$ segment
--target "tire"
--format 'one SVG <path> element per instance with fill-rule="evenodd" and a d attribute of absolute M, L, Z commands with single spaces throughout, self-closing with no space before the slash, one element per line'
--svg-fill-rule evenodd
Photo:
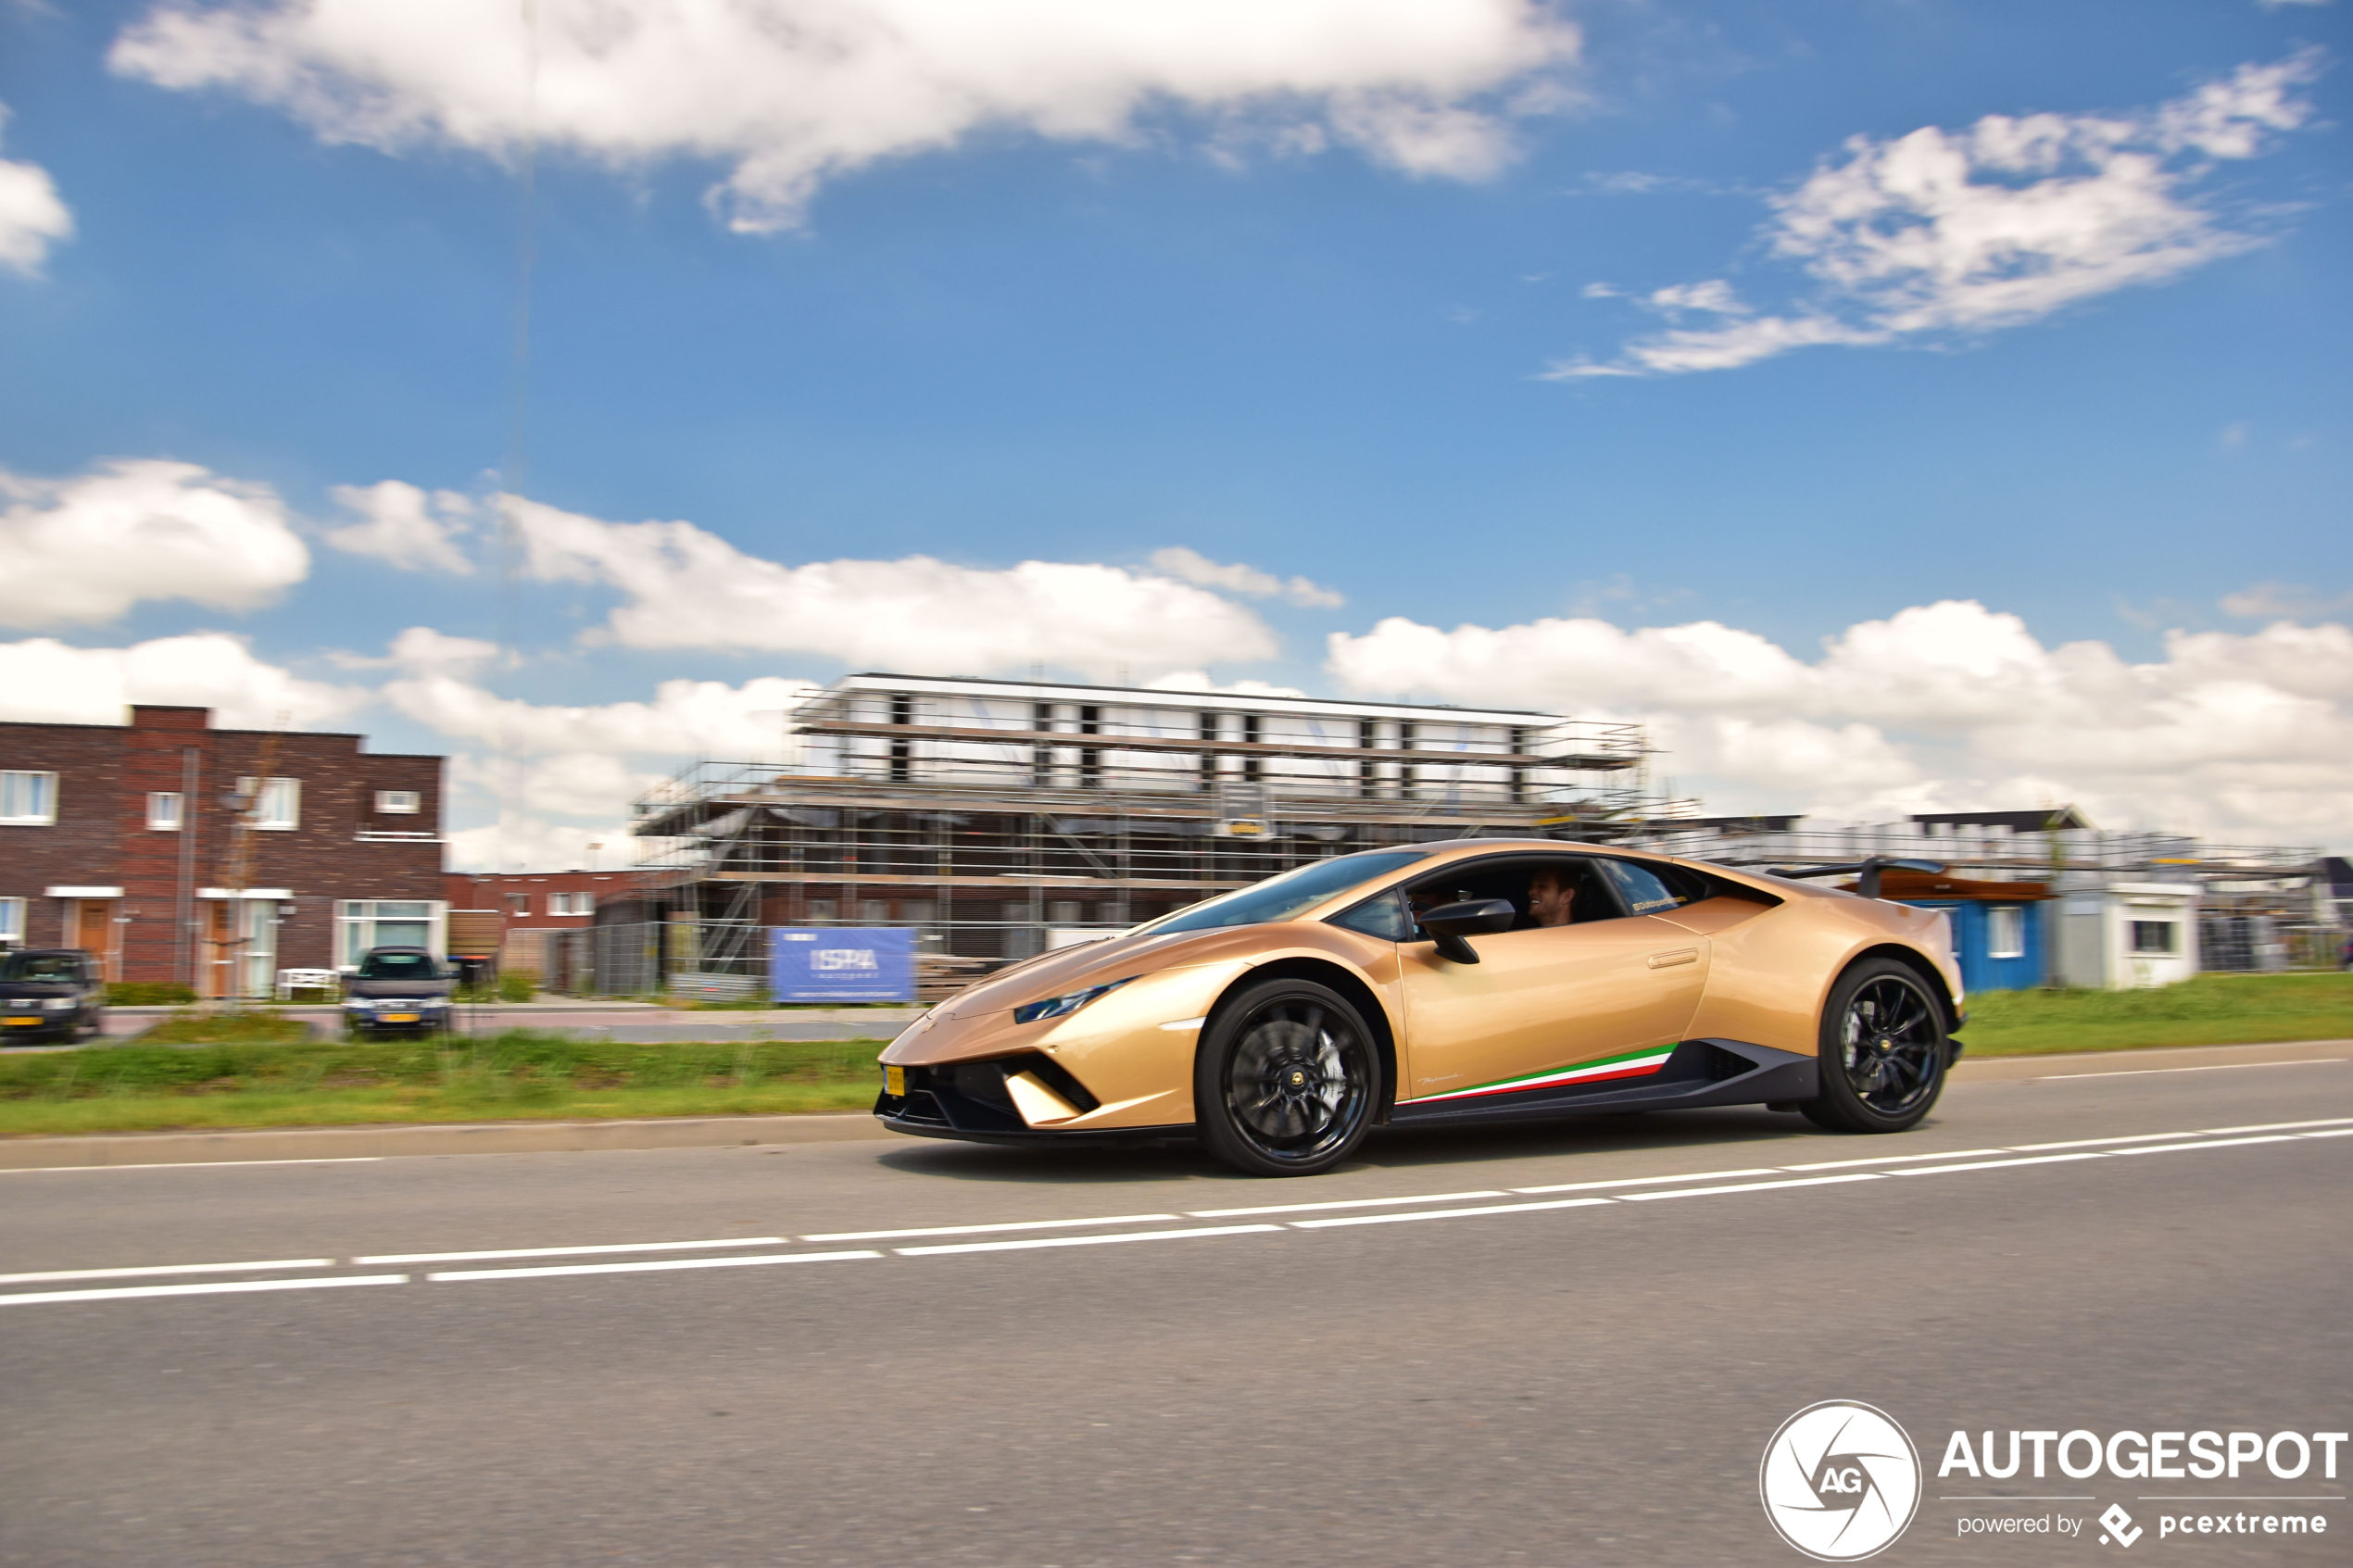
<path fill-rule="evenodd" d="M 1309 1175 L 1327 1171 L 1351 1156 L 1368 1132 L 1380 1092 L 1380 1070 L 1372 1035 L 1354 1007 L 1336 991 L 1312 982 L 1278 978 L 1248 985 L 1221 1005 L 1196 1054 L 1194 1080 L 1198 1128 L 1203 1142 L 1221 1160 L 1249 1174 L 1272 1176 Z"/>
<path fill-rule="evenodd" d="M 1851 1133 L 1895 1133 L 1914 1127 L 1932 1109 L 1944 1087 L 1949 1054 L 1942 1004 L 1916 971 L 1894 960 L 1873 959 L 1851 967 L 1832 987 L 1819 1030 L 1820 1096 L 1798 1108 L 1808 1120 L 1828 1130 Z"/>

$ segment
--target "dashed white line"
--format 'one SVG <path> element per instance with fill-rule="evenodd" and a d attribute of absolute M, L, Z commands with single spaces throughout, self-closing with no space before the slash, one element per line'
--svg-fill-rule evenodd
<path fill-rule="evenodd" d="M 0 1306 L 49 1302 L 78 1302 L 104 1300 L 397 1285 L 409 1283 L 407 1274 L 376 1274 L 285 1280 L 227 1282 L 76 1290 L 0 1294 Z"/>
<path fill-rule="evenodd" d="M 2288 1142 L 2308 1135 L 2271 1135 L 2138 1147 L 2111 1150 L 2112 1158 L 2181 1151 L 2245 1147 L 2255 1145 Z"/>
<path fill-rule="evenodd" d="M 1616 1201 L 1631 1202 L 1736 1193 L 1755 1192 L 1881 1180 L 1884 1177 L 1879 1173 L 1852 1173 L 1847 1174 L 1802 1178 L 1793 1180 L 1749 1183 L 1653 1192 L 1631 1192 L 1621 1195 Z"/>
<path fill-rule="evenodd" d="M 1284 1228 L 1277 1224 L 1259 1224 L 1126 1233 L 1101 1236 L 1042 1237 L 895 1248 L 900 1255 L 908 1257 L 1076 1247 L 1258 1234 L 1278 1233 Z"/>
<path fill-rule="evenodd" d="M 650 1243 L 357 1256 L 350 1261 L 356 1265 L 388 1265 L 620 1253 L 792 1245 L 790 1236 L 762 1236 L 759 1237 Z"/>
<path fill-rule="evenodd" d="M 330 1258 L 99 1269 L 89 1269 L 0 1274 L 0 1284 L 18 1284 L 199 1273 L 245 1273 L 276 1270 L 333 1267 L 337 1260 Z"/>
<path fill-rule="evenodd" d="M 1150 1213 L 1115 1216 L 990 1223 L 810 1235 L 799 1237 L 804 1242 L 813 1243 L 907 1238 L 935 1236 L 970 1235 L 1034 1229 L 1079 1227 L 1106 1224 L 1171 1222 L 1182 1217 L 1173 1213 Z"/>
<path fill-rule="evenodd" d="M 2072 1079 L 2101 1078 L 2163 1073 L 2233 1070 L 2295 1065 L 2339 1063 L 2348 1060 L 2344 1058 L 2301 1059 L 2265 1062 L 2234 1062 L 2155 1069 L 2118 1070 L 2076 1073 L 2045 1074 L 2032 1081 L 2044 1082 Z"/>
<path fill-rule="evenodd" d="M 1628 1186 L 1669 1184 L 1677 1182 L 1724 1179 L 1778 1174 L 1781 1168 L 1755 1168 L 1738 1170 L 1551 1185 L 1515 1188 L 1513 1192 L 1529 1195 L 1560 1192 L 1583 1191 Z"/>
<path fill-rule="evenodd" d="M 612 1263 L 563 1265 L 505 1269 L 430 1272 L 424 1278 L 433 1282 L 510 1279 L 764 1266 L 791 1263 L 881 1258 L 883 1254 L 873 1249 L 826 1252 L 774 1254 L 699 1259 L 671 1259 Z"/>
<path fill-rule="evenodd" d="M 388 1157 L 325 1157 L 318 1158 L 107 1164 L 74 1166 L 43 1166 L 0 1169 L 0 1175 L 56 1174 L 109 1171 L 131 1171 L 170 1169 L 236 1169 L 255 1166 L 309 1165 L 332 1163 L 378 1162 Z"/>
<path fill-rule="evenodd" d="M 1456 1209 L 1341 1216 L 1290 1222 L 1291 1228 L 1304 1230 L 1447 1219 L 1609 1205 L 1613 1200 L 1607 1198 L 1591 1197 L 1514 1204 L 1488 1205 Z"/>
<path fill-rule="evenodd" d="M 2014 1152 L 2024 1153 L 2096 1148 L 2133 1143 L 2160 1142 L 2202 1135 L 2176 1132 L 2057 1141 L 2015 1146 L 2007 1150 L 1978 1151 L 1982 1152 Z"/>
<path fill-rule="evenodd" d="M 1941 1152 L 1875 1156 L 1849 1160 L 1796 1164 L 1781 1168 L 1790 1171 L 1827 1171 L 1873 1165 L 1948 1159 L 1961 1159 L 2011 1152 L 2003 1148 L 1982 1148 Z"/>
<path fill-rule="evenodd" d="M 1917 1166 L 1888 1173 L 1892 1176 L 1915 1176 L 1962 1172 L 2002 1169 L 2100 1160 L 2111 1157 L 2107 1151 L 2081 1151 L 2076 1152 L 1931 1166 Z"/>
<path fill-rule="evenodd" d="M 2214 1136 L 2291 1131 L 2311 1128 L 2336 1127 L 2353 1127 L 2353 1117 L 2322 1119 L 2279 1123 L 2247 1125 L 2199 1130 L 2200 1135 Z"/>
<path fill-rule="evenodd" d="M 1503 1190 L 1477 1190 L 1457 1193 L 1365 1198 L 1189 1211 L 1189 1218 L 1222 1218 L 1405 1204 L 1503 1198 L 1509 1195 Z"/>

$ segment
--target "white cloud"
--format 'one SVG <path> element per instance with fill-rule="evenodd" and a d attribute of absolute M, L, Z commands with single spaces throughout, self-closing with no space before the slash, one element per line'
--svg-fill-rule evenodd
<path fill-rule="evenodd" d="M 342 551 L 377 558 L 406 570 L 443 571 L 457 575 L 471 575 L 474 568 L 456 543 L 470 531 L 472 503 L 463 495 L 445 490 L 429 494 L 403 482 L 386 480 L 371 486 L 335 486 L 329 493 L 338 504 L 360 516 L 359 521 L 325 532 L 324 542 Z"/>
<path fill-rule="evenodd" d="M 534 8 L 458 0 L 257 0 L 233 5 L 182 0 L 159 6 L 119 38 L 109 57 L 115 70 L 177 89 L 220 88 L 286 110 L 326 139 L 395 149 L 431 142 L 499 155 L 535 136 L 616 167 L 685 157 L 730 166 L 712 196 L 741 230 L 790 226 L 824 181 L 886 159 L 940 150 L 991 130 L 1065 141 L 1133 144 L 1173 110 L 1209 120 L 1209 144 L 1222 151 L 1251 139 L 1306 151 L 1334 141 L 1410 174 L 1475 180 L 1491 175 L 1512 157 L 1511 117 L 1557 110 L 1566 94 L 1547 76 L 1575 60 L 1579 33 L 1536 0 L 1195 0 L 1184 5 L 1110 4 L 1091 0 L 539 0 L 535 47 L 524 30 Z"/>
<path fill-rule="evenodd" d="M 283 721 L 299 729 L 343 719 L 371 699 L 364 690 L 308 681 L 255 657 L 243 640 L 226 633 L 208 633 L 151 640 L 119 648 L 80 648 L 44 637 L 0 645 L 0 716 L 18 721 L 98 724 L 124 724 L 130 705 L 200 706 L 215 709 L 215 724 L 230 728 L 271 728 Z"/>
<path fill-rule="evenodd" d="M 1149 559 L 1156 571 L 1182 581 L 1256 597 L 1280 596 L 1304 608 L 1340 608 L 1346 603 L 1345 597 L 1336 590 L 1316 583 L 1302 575 L 1284 580 L 1244 564 L 1220 564 L 1187 547 L 1174 546 L 1155 551 Z"/>
<path fill-rule="evenodd" d="M 619 590 L 626 599 L 610 616 L 605 633 L 629 646 L 812 652 L 862 667 L 942 674 L 1027 670 L 1034 662 L 1101 679 L 1130 664 L 1143 671 L 1272 657 L 1277 646 L 1270 631 L 1251 612 L 1197 586 L 1103 565 L 1027 561 L 1004 570 L 966 568 L 919 556 L 895 561 L 841 560 L 788 566 L 748 555 L 723 539 L 686 521 L 611 523 L 511 498 L 507 504 L 525 544 L 527 571 L 543 580 L 598 583 Z"/>
<path fill-rule="evenodd" d="M 1547 620 L 1498 629 L 1466 625 L 1445 631 L 1393 617 L 1364 635 L 1332 634 L 1327 670 L 1349 691 L 1486 703 L 1517 703 L 1580 716 L 1646 721 L 1671 755 L 1667 771 L 1725 809 L 1804 809 L 1833 814 L 2022 806 L 2071 797 L 2107 825 L 2175 828 L 2231 837 L 2343 845 L 2353 840 L 2353 789 L 2346 785 L 2343 758 L 2353 753 L 2353 627 L 2279 621 L 2251 634 L 2171 632 L 2161 660 L 2132 663 L 2101 641 L 2044 646 L 2018 617 L 1948 600 L 1848 627 L 1810 663 L 1757 634 L 1710 621 L 1629 630 L 1594 619 Z"/>
<path fill-rule="evenodd" d="M 0 518 L 0 581 L 9 585 L 0 601 L 0 625 L 31 628 L 110 621 L 142 600 L 180 598 L 228 611 L 254 608 L 308 574 L 308 555 L 270 487 L 220 478 L 194 464 L 145 459 L 116 461 L 95 471 L 65 480 L 35 480 L 0 470 L 0 494 L 9 504 Z"/>
<path fill-rule="evenodd" d="M 2328 595 L 2307 586 L 2266 581 L 2225 596 L 2220 600 L 2221 608 L 2232 616 L 2259 620 L 2297 620 L 2311 619 L 2353 608 L 2353 594 Z"/>
<path fill-rule="evenodd" d="M 37 276 L 51 246 L 71 237 L 73 220 L 46 170 L 31 163 L 0 159 L 0 266 L 28 276 Z M 0 125 L 5 125 L 8 111 L 0 105 Z"/>
<path fill-rule="evenodd" d="M 1980 333 L 2032 320 L 2081 301 L 2134 285 L 2157 283 L 2260 243 L 2255 234 L 2227 226 L 2195 189 L 2219 160 L 2253 158 L 2312 116 L 2299 90 L 2322 69 L 2322 52 L 2309 48 L 2273 65 L 2249 65 L 2154 108 L 2120 114 L 1987 116 L 1964 132 L 1924 127 L 1887 142 L 1856 135 L 1795 189 L 1779 197 L 1762 236 L 1771 253 L 1797 264 L 1815 281 L 1815 294 L 1787 312 L 1752 317 L 1720 280 L 1659 290 L 1647 296 L 1654 309 L 1718 311 L 1730 319 L 1636 339 L 1610 362 L 1582 360 L 1554 367 L 1551 378 L 1675 373 L 1737 367 L 1806 345 L 1882 344 Z"/>

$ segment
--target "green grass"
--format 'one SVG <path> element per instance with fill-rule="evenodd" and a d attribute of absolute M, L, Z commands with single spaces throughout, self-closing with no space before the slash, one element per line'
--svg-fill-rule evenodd
<path fill-rule="evenodd" d="M 133 1045 L 0 1057 L 0 1135 L 297 1125 L 787 1113 L 865 1109 L 877 1092 L 879 1040 L 643 1045 L 514 1029 L 489 1036 L 390 1043 L 225 1043 L 183 1048 Z"/>
<path fill-rule="evenodd" d="M 235 1010 L 206 1015 L 185 1009 L 142 1032 L 136 1038 L 142 1043 L 159 1046 L 296 1044 L 310 1038 L 310 1027 L 301 1021 L 259 1011 Z"/>
<path fill-rule="evenodd" d="M 2353 1037 L 2353 972 L 2234 976 L 2208 974 L 2167 987 L 2132 991 L 2045 990 L 1979 993 L 1969 997 L 1969 1022 L 1960 1033 L 1970 1057 Z"/>

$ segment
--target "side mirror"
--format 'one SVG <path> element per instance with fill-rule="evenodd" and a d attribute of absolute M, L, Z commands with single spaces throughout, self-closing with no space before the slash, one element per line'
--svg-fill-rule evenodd
<path fill-rule="evenodd" d="M 1480 958 L 1466 939 L 1469 935 L 1493 934 L 1508 930 L 1517 922 L 1518 910 L 1506 899 L 1461 900 L 1434 908 L 1416 916 L 1420 927 L 1434 938 L 1438 953 L 1451 961 L 1476 965 Z"/>

